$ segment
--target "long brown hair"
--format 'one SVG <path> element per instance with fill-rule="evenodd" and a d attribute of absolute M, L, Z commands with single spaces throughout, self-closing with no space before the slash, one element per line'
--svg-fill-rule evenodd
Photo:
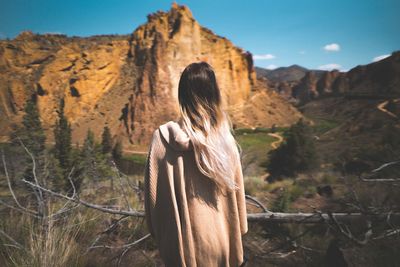
<path fill-rule="evenodd" d="M 238 146 L 231 132 L 232 130 L 231 123 L 227 114 L 222 110 L 221 95 L 213 68 L 207 62 L 199 62 L 188 65 L 184 70 L 180 78 L 178 92 L 178 96 L 181 116 L 184 128 L 192 141 L 197 166 L 201 172 L 212 180 L 218 185 L 220 189 L 236 189 L 238 188 L 234 180 L 235 171 L 238 166 L 232 166 L 236 161 L 238 154 Z"/>

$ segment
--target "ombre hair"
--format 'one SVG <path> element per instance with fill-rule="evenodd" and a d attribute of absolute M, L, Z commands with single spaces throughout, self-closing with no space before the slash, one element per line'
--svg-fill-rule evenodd
<path fill-rule="evenodd" d="M 232 135 L 232 126 L 228 115 L 222 109 L 221 93 L 216 80 L 215 74 L 211 66 L 205 62 L 189 64 L 184 70 L 180 78 L 178 91 L 178 95 L 182 125 L 186 131 L 193 145 L 196 163 L 200 171 L 206 176 L 215 182 L 219 189 L 236 190 L 239 188 L 234 180 L 238 153 L 239 146 Z"/>

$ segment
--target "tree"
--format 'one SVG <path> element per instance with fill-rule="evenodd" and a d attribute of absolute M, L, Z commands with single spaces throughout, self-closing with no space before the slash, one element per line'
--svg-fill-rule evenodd
<path fill-rule="evenodd" d="M 286 140 L 278 149 L 270 151 L 270 157 L 267 169 L 270 174 L 270 180 L 280 179 L 282 176 L 291 177 L 295 176 L 298 173 L 308 171 L 314 169 L 317 165 L 317 155 L 311 127 L 302 120 L 299 120 L 296 124 L 292 125 L 288 131 Z"/>
<path fill-rule="evenodd" d="M 121 159 L 122 157 L 122 153 L 123 149 L 122 144 L 120 140 L 118 140 L 114 146 L 112 152 L 113 159 L 117 161 Z"/>
<path fill-rule="evenodd" d="M 113 148 L 112 140 L 110 130 L 106 125 L 103 130 L 102 137 L 102 141 L 101 146 L 102 144 L 102 150 L 103 154 L 111 153 Z"/>
<path fill-rule="evenodd" d="M 89 177 L 94 177 L 96 176 L 95 171 L 95 143 L 94 136 L 93 132 L 89 129 L 88 129 L 87 133 L 82 149 L 80 153 L 80 164 L 81 174 L 82 174 L 84 178 Z"/>
<path fill-rule="evenodd" d="M 14 133 L 12 133 L 12 143 L 20 145 L 21 141 L 23 146 L 27 149 L 31 156 L 26 154 L 26 162 L 23 177 L 24 178 L 30 181 L 34 179 L 32 171 L 34 163 L 37 170 L 43 170 L 44 166 L 45 149 L 45 145 L 46 137 L 41 123 L 40 118 L 39 112 L 37 106 L 37 96 L 34 94 L 26 103 L 24 107 L 24 113 L 22 121 L 22 126 L 16 128 Z M 40 178 L 38 179 L 43 180 L 43 172 L 39 171 L 35 174 Z"/>
<path fill-rule="evenodd" d="M 18 128 L 18 135 L 21 140 L 28 150 L 32 153 L 34 157 L 38 157 L 42 154 L 45 149 L 45 145 L 46 137 L 41 123 L 40 118 L 39 112 L 37 106 L 37 99 L 36 95 L 32 95 L 32 96 L 26 103 L 24 109 L 25 114 L 23 116 L 22 124 L 22 128 Z"/>
<path fill-rule="evenodd" d="M 68 176 L 71 170 L 72 164 L 72 160 L 71 153 L 72 149 L 71 140 L 71 127 L 67 119 L 64 114 L 64 110 L 65 104 L 64 99 L 60 99 L 60 106 L 58 112 L 57 110 L 58 115 L 58 119 L 56 123 L 54 131 L 55 145 L 54 149 L 55 157 L 58 160 L 63 173 L 64 178 L 66 179 L 66 183 L 69 183 Z"/>
<path fill-rule="evenodd" d="M 102 146 L 96 143 L 93 132 L 89 129 L 82 148 L 80 152 L 79 161 L 79 171 L 81 181 L 85 179 L 89 181 L 99 181 L 100 179 L 109 178 L 112 174 L 112 167 L 109 160 L 109 156 L 102 154 Z"/>

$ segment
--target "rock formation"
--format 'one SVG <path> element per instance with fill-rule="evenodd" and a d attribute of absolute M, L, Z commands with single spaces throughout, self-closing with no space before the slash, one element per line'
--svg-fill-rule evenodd
<path fill-rule="evenodd" d="M 334 71 L 329 71 L 325 72 L 322 76 L 318 81 L 316 87 L 317 92 L 318 90 L 318 94 L 322 96 L 323 95 L 331 94 L 333 90 L 332 91 L 332 87 L 333 83 L 340 73 L 338 70 L 332 70 Z"/>
<path fill-rule="evenodd" d="M 390 95 L 400 97 L 400 51 L 396 51 L 390 56 L 380 61 L 354 68 L 347 73 L 348 85 L 349 94 L 377 95 L 386 96 Z"/>
<path fill-rule="evenodd" d="M 302 79 L 287 81 L 286 77 L 293 74 L 293 66 L 279 69 L 280 77 L 273 71 L 264 72 L 263 69 L 258 68 L 257 73 L 259 79 L 264 79 L 270 77 L 274 79 L 265 81 L 271 88 L 288 100 L 292 95 L 297 102 L 304 103 L 320 97 L 333 96 L 342 96 L 354 98 L 381 98 L 400 97 L 400 90 L 398 85 L 400 84 L 400 52 L 398 51 L 383 60 L 366 65 L 356 67 L 347 72 L 339 72 L 338 70 L 328 71 L 308 71 Z"/>
<path fill-rule="evenodd" d="M 139 27 L 130 35 L 114 35 L 94 36 L 85 38 L 51 34 L 39 35 L 28 32 L 24 32 L 14 39 L 0 41 L 0 133 L 3 137 L 7 136 L 12 123 L 19 123 L 26 99 L 33 94 L 37 95 L 40 115 L 49 140 L 53 139 L 52 130 L 56 117 L 59 100 L 65 98 L 65 113 L 72 126 L 74 143 L 82 141 L 89 127 L 98 137 L 105 125 L 109 127 L 114 138 L 122 139 L 125 147 L 149 142 L 150 134 L 158 125 L 176 117 L 178 113 L 177 90 L 180 74 L 187 65 L 196 61 L 206 61 L 213 66 L 223 95 L 224 105 L 230 114 L 233 122 L 238 127 L 267 127 L 273 124 L 288 125 L 296 121 L 301 115 L 280 97 L 257 83 L 251 54 L 235 46 L 228 40 L 199 25 L 188 8 L 174 3 L 168 12 L 158 11 L 148 16 L 148 21 Z M 264 112 L 270 105 L 275 105 L 274 112 Z M 248 114 L 258 114 L 255 117 Z"/>
<path fill-rule="evenodd" d="M 300 101 L 300 103 L 304 103 L 309 101 L 318 97 L 318 93 L 316 85 L 317 83 L 317 79 L 314 72 L 310 71 L 306 73 L 306 74 L 300 81 L 293 89 L 292 92 L 292 96 Z"/>

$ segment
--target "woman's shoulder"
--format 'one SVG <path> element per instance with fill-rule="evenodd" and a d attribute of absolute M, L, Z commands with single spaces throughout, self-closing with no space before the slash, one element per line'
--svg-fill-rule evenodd
<path fill-rule="evenodd" d="M 182 126 L 180 125 L 182 125 L 180 120 L 170 120 L 163 123 L 164 124 L 159 125 L 158 129 L 169 128 L 173 127 L 177 127 L 182 128 Z"/>
<path fill-rule="evenodd" d="M 166 122 L 158 127 L 153 134 L 153 138 L 161 138 L 165 140 L 165 143 L 175 150 L 180 151 L 191 150 L 190 139 L 186 132 L 183 128 L 179 120 L 171 120 Z"/>
<path fill-rule="evenodd" d="M 153 141 L 155 139 L 159 139 L 163 136 L 164 138 L 169 136 L 172 128 L 175 126 L 176 122 L 172 120 L 171 120 L 159 125 L 153 132 L 152 137 Z"/>

